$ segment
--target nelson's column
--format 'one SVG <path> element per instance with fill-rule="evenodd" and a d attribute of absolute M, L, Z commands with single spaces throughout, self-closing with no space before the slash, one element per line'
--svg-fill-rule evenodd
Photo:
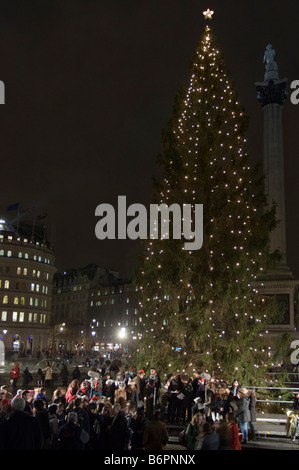
<path fill-rule="evenodd" d="M 282 255 L 282 261 L 275 271 L 268 273 L 261 283 L 259 291 L 267 295 L 275 295 L 277 300 L 285 306 L 285 313 L 283 321 L 278 325 L 271 325 L 271 330 L 286 331 L 296 331 L 294 302 L 298 285 L 287 264 L 286 231 L 285 208 L 284 156 L 283 151 L 282 114 L 283 103 L 287 96 L 287 78 L 279 79 L 278 68 L 275 59 L 275 51 L 270 43 L 266 48 L 264 55 L 265 73 L 263 82 L 255 82 L 257 98 L 263 109 L 264 129 L 263 168 L 265 179 L 265 190 L 269 205 L 276 204 L 276 216 L 278 223 L 270 238 L 270 245 L 271 251 L 278 249 Z"/>

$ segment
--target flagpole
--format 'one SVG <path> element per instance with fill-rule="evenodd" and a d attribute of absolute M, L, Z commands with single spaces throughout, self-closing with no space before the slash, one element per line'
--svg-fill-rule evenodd
<path fill-rule="evenodd" d="M 53 244 L 54 232 L 54 226 L 53 217 L 52 215 L 51 228 L 51 230 L 50 243 L 52 249 L 54 242 Z"/>
<path fill-rule="evenodd" d="M 19 230 L 19 206 L 18 204 L 17 215 L 17 234 Z"/>
<path fill-rule="evenodd" d="M 33 220 L 32 229 L 32 233 L 31 238 L 33 242 L 34 239 L 34 233 L 35 219 L 33 214 Z"/>

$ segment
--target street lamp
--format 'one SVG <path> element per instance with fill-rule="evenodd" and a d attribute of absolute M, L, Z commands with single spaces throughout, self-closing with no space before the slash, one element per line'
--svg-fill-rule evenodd
<path fill-rule="evenodd" d="M 128 352 L 127 334 L 126 328 L 124 327 L 120 328 L 120 329 L 118 333 L 118 336 L 121 341 L 121 347 L 122 347 L 124 351 Z"/>
<path fill-rule="evenodd" d="M 119 332 L 119 335 L 118 335 L 120 339 L 122 339 L 126 338 L 126 328 L 124 327 L 122 327 Z"/>

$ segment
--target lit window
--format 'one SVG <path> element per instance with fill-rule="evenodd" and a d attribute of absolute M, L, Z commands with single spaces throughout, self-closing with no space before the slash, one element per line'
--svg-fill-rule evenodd
<path fill-rule="evenodd" d="M 8 302 L 8 297 L 6 294 L 3 298 L 3 304 L 7 304 Z"/>
<path fill-rule="evenodd" d="M 7 256 L 10 257 L 12 256 L 12 252 L 10 249 L 7 253 Z"/>
<path fill-rule="evenodd" d="M 19 317 L 19 322 L 24 322 L 24 312 L 20 312 Z"/>
<path fill-rule="evenodd" d="M 19 252 L 18 254 L 18 258 L 22 258 L 23 254 L 22 256 L 22 252 Z"/>
<path fill-rule="evenodd" d="M 18 297 L 14 297 L 14 303 L 16 306 L 19 302 L 19 301 Z"/>
<path fill-rule="evenodd" d="M 7 311 L 2 311 L 1 317 L 1 321 L 7 321 Z"/>
<path fill-rule="evenodd" d="M 16 312 L 14 311 L 12 315 L 12 321 L 16 322 L 18 317 L 18 312 Z"/>
<path fill-rule="evenodd" d="M 25 268 L 23 270 L 23 275 L 27 275 L 28 274 L 28 270 L 29 269 Z"/>
<path fill-rule="evenodd" d="M 20 275 L 21 273 L 21 267 L 18 267 L 17 270 L 17 275 Z"/>
<path fill-rule="evenodd" d="M 28 322 L 32 322 L 32 320 L 33 314 L 30 312 L 29 311 L 28 318 Z"/>
<path fill-rule="evenodd" d="M 9 288 L 9 280 L 5 280 L 4 283 L 4 288 L 7 289 Z"/>

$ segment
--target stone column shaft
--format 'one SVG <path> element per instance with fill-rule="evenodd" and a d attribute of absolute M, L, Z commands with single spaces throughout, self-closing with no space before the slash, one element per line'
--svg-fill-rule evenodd
<path fill-rule="evenodd" d="M 285 209 L 285 195 L 284 172 L 283 147 L 282 119 L 281 114 L 281 105 L 276 103 L 272 103 L 264 106 L 263 110 L 264 116 L 264 157 L 265 191 L 268 198 L 268 203 L 270 207 L 274 201 L 276 204 L 276 217 L 279 224 L 271 234 L 271 250 L 279 249 L 284 257 L 283 262 L 286 262 L 286 232 Z"/>

